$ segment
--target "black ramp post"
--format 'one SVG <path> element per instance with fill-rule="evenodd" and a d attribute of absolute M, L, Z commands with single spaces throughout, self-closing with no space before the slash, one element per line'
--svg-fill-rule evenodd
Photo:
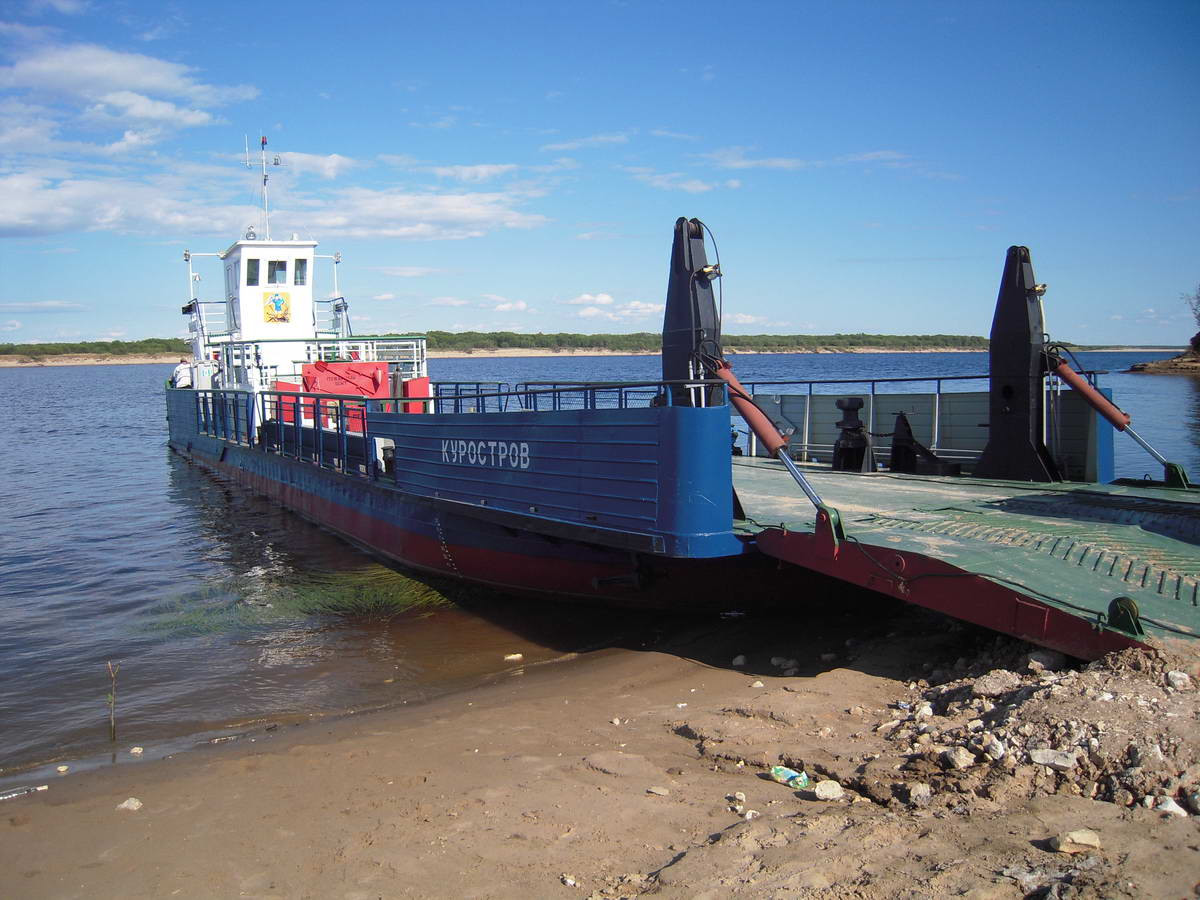
<path fill-rule="evenodd" d="M 679 218 L 675 225 L 662 338 L 662 378 L 667 381 L 709 378 L 704 360 L 721 360 L 720 326 L 711 280 L 719 274 L 707 263 L 702 224 L 698 219 Z M 693 405 L 699 401 L 698 392 L 677 387 L 672 389 L 675 404 Z"/>
<path fill-rule="evenodd" d="M 1045 287 L 1036 283 L 1028 247 L 1012 246 L 1008 250 L 990 335 L 990 358 L 989 437 L 983 453 L 973 472 L 976 477 L 1042 482 L 1060 481 L 1061 476 L 1043 441 L 1044 401 L 1044 377 L 1048 372 L 1041 298 Z"/>

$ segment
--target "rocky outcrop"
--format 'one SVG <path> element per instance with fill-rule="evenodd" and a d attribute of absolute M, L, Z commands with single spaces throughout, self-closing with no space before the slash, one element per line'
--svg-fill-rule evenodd
<path fill-rule="evenodd" d="M 1128 371 L 1135 373 L 1154 374 L 1191 374 L 1200 375 L 1200 331 L 1191 338 L 1189 349 L 1175 357 L 1164 360 L 1133 364 Z"/>

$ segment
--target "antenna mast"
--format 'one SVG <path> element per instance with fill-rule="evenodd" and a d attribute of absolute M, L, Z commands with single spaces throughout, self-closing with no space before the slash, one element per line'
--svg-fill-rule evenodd
<path fill-rule="evenodd" d="M 260 147 L 261 190 L 262 210 L 260 224 L 266 240 L 271 240 L 268 189 L 269 176 L 266 150 L 267 144 L 267 136 L 261 136 Z M 246 151 L 245 164 L 247 168 L 251 168 L 247 136 L 246 143 Z M 279 156 L 275 156 L 271 165 L 280 167 L 281 163 Z"/>

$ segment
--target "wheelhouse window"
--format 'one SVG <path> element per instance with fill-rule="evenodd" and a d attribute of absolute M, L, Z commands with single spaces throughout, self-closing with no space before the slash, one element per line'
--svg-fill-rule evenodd
<path fill-rule="evenodd" d="M 287 285 L 287 262 L 273 260 L 268 262 L 268 283 L 273 285 L 278 284 L 283 285 Z"/>
<path fill-rule="evenodd" d="M 246 286 L 259 286 L 259 265 L 260 261 L 257 259 L 246 259 Z"/>
<path fill-rule="evenodd" d="M 306 285 L 307 281 L 307 259 L 295 259 L 294 278 L 294 285 L 301 286 Z"/>

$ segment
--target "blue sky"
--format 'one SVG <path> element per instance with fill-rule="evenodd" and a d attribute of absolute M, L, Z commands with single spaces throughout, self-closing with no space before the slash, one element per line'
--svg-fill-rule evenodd
<path fill-rule="evenodd" d="M 265 136 L 284 164 L 272 178 L 273 234 L 297 233 L 345 256 L 338 273 L 359 331 L 478 330 L 619 332 L 659 330 L 673 220 L 700 216 L 716 234 L 724 272 L 726 332 L 987 333 L 1005 249 L 1015 243 L 1030 245 L 1053 337 L 1087 343 L 1183 343 L 1196 329 L 1179 296 L 1200 281 L 1200 3 L 701 2 L 278 4 L 12 0 L 0 15 L 0 342 L 183 335 L 187 285 L 182 250 L 217 251 L 258 221 L 257 176 L 242 166 L 244 140 Z M 220 299 L 220 274 L 202 269 L 201 298 Z"/>

